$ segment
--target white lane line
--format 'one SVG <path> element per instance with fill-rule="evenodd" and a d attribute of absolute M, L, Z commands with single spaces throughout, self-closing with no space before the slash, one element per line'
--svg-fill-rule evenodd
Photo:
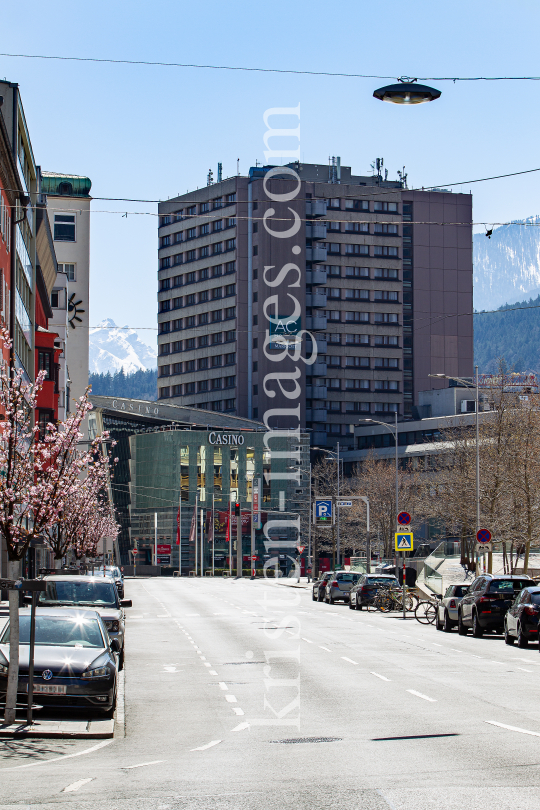
<path fill-rule="evenodd" d="M 218 673 L 214 670 L 209 670 L 209 674 L 214 675 L 218 675 Z"/>
<path fill-rule="evenodd" d="M 171 614 L 167 613 L 165 614 L 159 614 L 158 613 L 157 618 L 167 618 L 171 617 Z"/>
<path fill-rule="evenodd" d="M 508 730 L 517 732 L 528 735 L 540 737 L 540 732 L 533 731 L 527 730 L 517 727 L 515 727 L 494 721 L 483 721 L 488 724 Z"/>
<path fill-rule="evenodd" d="M 243 722 L 237 726 L 233 729 L 232 728 L 232 732 L 238 732 L 249 728 L 250 726 L 251 725 L 247 722 Z"/>
<path fill-rule="evenodd" d="M 224 691 L 228 691 L 228 686 L 223 682 L 219 682 L 219 687 Z"/>
<path fill-rule="evenodd" d="M 351 659 L 346 657 L 342 657 L 342 660 L 344 660 L 352 664 L 357 665 L 359 663 Z"/>
<path fill-rule="evenodd" d="M 516 660 L 520 660 L 525 662 L 529 664 L 530 665 L 540 665 L 536 662 L 532 661 L 531 659 L 519 658 Z"/>
<path fill-rule="evenodd" d="M 210 663 L 206 662 L 205 661 L 203 665 L 206 667 L 211 667 L 212 665 Z"/>
<path fill-rule="evenodd" d="M 313 641 L 306 638 L 302 637 L 302 641 L 303 640 L 308 643 L 312 644 L 314 643 Z"/>
<path fill-rule="evenodd" d="M 463 653 L 463 651 L 455 648 L 450 648 L 452 652 L 453 651 L 460 653 Z"/>
<path fill-rule="evenodd" d="M 93 778 L 85 778 L 87 779 L 82 779 L 75 782 L 71 784 L 64 788 L 62 792 L 72 792 L 76 791 L 85 784 L 89 782 L 93 781 Z"/>
<path fill-rule="evenodd" d="M 126 770 L 149 766 L 154 764 L 158 764 L 165 761 L 166 760 L 157 760 L 155 761 L 151 761 L 138 764 L 130 766 L 125 766 L 121 768 Z"/>
<path fill-rule="evenodd" d="M 326 646 L 319 645 L 319 648 L 329 652 L 332 652 L 329 648 L 325 647 Z"/>
<path fill-rule="evenodd" d="M 373 671 L 372 670 L 371 674 L 380 679 L 387 682 L 390 682 L 390 679 Z"/>
<path fill-rule="evenodd" d="M 186 614 L 187 617 L 196 617 L 200 616 L 200 614 Z"/>
<path fill-rule="evenodd" d="M 406 691 L 420 698 L 430 702 L 438 702 L 434 699 L 421 693 L 410 689 Z"/>
<path fill-rule="evenodd" d="M 237 707 L 233 707 L 233 711 L 239 716 L 243 716 L 244 715 L 244 711 L 241 708 Z"/>
<path fill-rule="evenodd" d="M 443 645 L 433 642 L 432 643 L 434 646 L 443 647 Z"/>
<path fill-rule="evenodd" d="M 534 673 L 532 672 L 534 671 L 519 667 L 517 667 L 515 668 L 521 671 L 529 673 Z"/>
<path fill-rule="evenodd" d="M 131 615 L 131 614 L 125 618 L 134 619 L 142 619 L 144 618 L 143 615 Z"/>
<path fill-rule="evenodd" d="M 0 773 L 3 772 L 38 766 L 43 765 L 47 765 L 53 762 L 59 761 L 91 753 L 116 741 L 112 739 L 109 739 L 101 742 L 90 748 L 83 751 L 72 754 L 59 756 L 54 758 L 26 764 L 9 768 L 0 769 Z"/>
<path fill-rule="evenodd" d="M 192 751 L 204 751 L 222 742 L 222 740 L 215 740 L 205 745 L 192 749 L 190 750 Z"/>
<path fill-rule="evenodd" d="M 225 698 L 228 702 L 235 703 L 237 702 L 237 698 L 234 695 L 228 694 L 224 696 L 226 697 Z"/>

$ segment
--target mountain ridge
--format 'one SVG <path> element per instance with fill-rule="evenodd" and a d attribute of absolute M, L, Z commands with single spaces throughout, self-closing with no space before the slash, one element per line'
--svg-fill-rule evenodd
<path fill-rule="evenodd" d="M 153 349 L 139 338 L 136 330 L 130 327 L 118 327 L 112 319 L 108 318 L 100 322 L 97 326 L 90 329 L 89 336 L 89 370 L 91 374 L 103 374 L 109 371 L 114 374 L 122 369 L 126 375 L 141 370 L 153 369 L 157 367 L 157 350 Z"/>

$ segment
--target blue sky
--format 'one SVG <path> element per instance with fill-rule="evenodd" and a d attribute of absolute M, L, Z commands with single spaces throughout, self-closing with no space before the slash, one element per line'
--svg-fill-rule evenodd
<path fill-rule="evenodd" d="M 301 105 L 301 153 L 304 161 L 326 163 L 329 155 L 337 155 L 357 173 L 367 173 L 374 158 L 383 156 L 390 178 L 405 164 L 411 186 L 442 184 L 539 167 L 540 82 L 432 82 L 444 92 L 438 102 L 408 109 L 375 101 L 372 96 L 378 80 L 266 74 L 193 69 L 45 61 L 0 57 L 0 75 L 20 84 L 36 159 L 44 169 L 90 176 L 94 196 L 161 199 L 205 185 L 208 169 L 223 163 L 224 177 L 235 173 L 238 157 L 242 174 L 263 156 L 263 112 L 270 107 Z M 329 4 L 320 0 L 256 3 L 242 0 L 191 2 L 180 0 L 67 2 L 27 0 L 23 15 L 17 3 L 2 8 L 1 52 L 284 68 L 401 76 L 487 76 L 540 74 L 537 58 L 540 8 L 536 1 L 456 0 L 452 3 L 342 0 Z M 155 211 L 155 206 L 95 201 L 92 223 L 91 323 L 111 316 L 120 326 L 155 327 L 157 218 L 121 212 Z M 540 173 L 463 187 L 474 192 L 474 221 L 503 221 L 537 214 Z M 140 337 L 154 344 L 155 332 L 141 330 Z"/>

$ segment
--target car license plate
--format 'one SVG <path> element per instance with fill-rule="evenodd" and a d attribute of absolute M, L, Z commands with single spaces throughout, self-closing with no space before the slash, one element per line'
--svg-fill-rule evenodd
<path fill-rule="evenodd" d="M 37 693 L 46 694 L 66 694 L 66 685 L 40 684 L 34 684 L 33 690 L 35 695 Z M 28 683 L 27 685 L 27 692 L 28 690 Z"/>

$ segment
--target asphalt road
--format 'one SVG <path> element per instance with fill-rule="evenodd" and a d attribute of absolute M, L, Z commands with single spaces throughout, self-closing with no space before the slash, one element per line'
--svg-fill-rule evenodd
<path fill-rule="evenodd" d="M 419 625 L 416 621 L 349 610 L 347 606 L 312 603 L 310 591 L 270 582 L 150 579 L 127 582 L 126 596 L 134 601 L 127 613 L 125 737 L 102 741 L 0 741 L 0 808 L 98 808 L 102 810 L 253 810 L 311 810 L 316 807 L 340 810 L 404 810 L 486 808 L 505 810 L 536 804 L 540 780 L 540 710 L 538 699 L 540 656 L 536 644 L 525 650 L 505 646 L 501 637 L 464 638 Z"/>

